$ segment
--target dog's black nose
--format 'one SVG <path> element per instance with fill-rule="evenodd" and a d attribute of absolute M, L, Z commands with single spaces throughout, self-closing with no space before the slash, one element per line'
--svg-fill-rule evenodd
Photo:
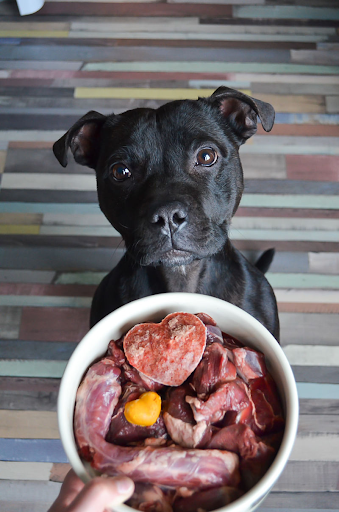
<path fill-rule="evenodd" d="M 187 210 L 185 206 L 177 202 L 173 202 L 156 208 L 153 212 L 150 217 L 150 223 L 158 226 L 163 234 L 168 234 L 173 233 L 177 231 L 185 225 L 187 221 Z"/>

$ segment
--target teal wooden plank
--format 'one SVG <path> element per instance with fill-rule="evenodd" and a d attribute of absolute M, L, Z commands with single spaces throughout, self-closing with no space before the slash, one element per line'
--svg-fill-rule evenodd
<path fill-rule="evenodd" d="M 309 288 L 332 289 L 339 289 L 339 276 L 337 275 L 295 273 L 272 273 L 270 272 L 265 275 L 273 288 L 301 288 L 305 289 Z"/>
<path fill-rule="evenodd" d="M 73 352 L 76 346 L 75 342 L 60 342 L 12 340 L 0 340 L 0 359 L 15 359 L 19 357 L 24 360 L 52 360 L 67 361 Z"/>
<path fill-rule="evenodd" d="M 103 278 L 108 274 L 104 272 L 76 272 L 72 273 L 71 272 L 67 273 L 63 273 L 59 275 L 54 284 L 89 284 L 96 285 L 100 283 Z"/>
<path fill-rule="evenodd" d="M 305 195 L 297 195 L 271 194 L 273 195 L 265 194 L 243 194 L 240 205 L 243 207 L 259 207 L 266 208 L 264 207 L 278 208 L 325 209 L 339 209 L 339 196 Z"/>
<path fill-rule="evenodd" d="M 53 296 L 13 295 L 0 295 L 0 306 L 12 306 L 23 307 L 27 306 L 34 307 L 61 307 L 80 308 L 84 308 L 90 307 L 92 299 L 89 297 L 73 297 Z"/>
<path fill-rule="evenodd" d="M 12 202 L 0 202 L 0 212 L 5 213 L 58 213 L 81 214 L 98 214 L 100 210 L 97 203 L 46 203 Z M 0 198 L 1 200 L 1 193 Z"/>
<path fill-rule="evenodd" d="M 258 18 L 265 19 L 270 18 L 279 20 L 280 19 L 300 19 L 331 20 L 339 20 L 339 9 L 334 8 L 322 7 L 301 6 L 295 5 L 292 6 L 282 5 L 276 6 L 233 6 L 233 16 L 237 18 Z"/>
<path fill-rule="evenodd" d="M 148 72 L 182 72 L 201 73 L 203 69 L 203 73 L 226 73 L 230 72 L 249 73 L 286 73 L 299 74 L 334 75 L 339 73 L 339 66 L 324 66 L 310 65 L 288 64 L 276 64 L 256 62 L 239 63 L 215 62 L 208 62 L 204 61 L 200 62 L 166 62 L 162 61 L 152 62 L 94 62 L 85 64 L 83 71 L 109 71 Z"/>
<path fill-rule="evenodd" d="M 297 388 L 299 399 L 334 399 L 339 400 L 339 384 L 310 383 L 297 383 Z"/>
<path fill-rule="evenodd" d="M 19 377 L 32 377 L 55 378 L 61 378 L 67 363 L 64 361 L 38 360 L 7 360 L 2 359 L 0 362 L 0 376 Z"/>

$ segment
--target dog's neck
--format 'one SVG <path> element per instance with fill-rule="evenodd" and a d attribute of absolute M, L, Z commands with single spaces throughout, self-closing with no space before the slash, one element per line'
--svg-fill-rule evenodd
<path fill-rule="evenodd" d="M 160 266 L 156 269 L 160 274 L 162 279 L 164 282 L 167 292 L 184 292 L 195 293 L 199 291 L 199 283 L 201 282 L 201 278 L 205 270 L 206 261 L 202 260 L 197 260 L 188 265 L 169 267 Z"/>

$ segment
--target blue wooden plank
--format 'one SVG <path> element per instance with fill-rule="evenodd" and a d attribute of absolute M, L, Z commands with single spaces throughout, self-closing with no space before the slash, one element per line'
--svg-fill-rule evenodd
<path fill-rule="evenodd" d="M 297 383 L 297 387 L 299 399 L 339 399 L 339 385 L 335 384 L 310 383 L 309 383 Z"/>
<path fill-rule="evenodd" d="M 42 462 L 63 463 L 67 463 L 68 461 L 60 440 L 38 439 L 8 439 L 0 438 L 0 448 L 1 460 L 5 461 L 20 462 Z"/>
<path fill-rule="evenodd" d="M 64 361 L 68 360 L 76 347 L 76 343 L 66 342 L 52 342 L 16 340 L 0 340 L 0 359 L 10 359 L 41 360 L 49 360 Z"/>

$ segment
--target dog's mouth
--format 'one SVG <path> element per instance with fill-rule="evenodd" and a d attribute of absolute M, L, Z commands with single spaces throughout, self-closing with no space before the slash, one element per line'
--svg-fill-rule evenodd
<path fill-rule="evenodd" d="M 141 265 L 149 266 L 150 265 L 155 266 L 162 265 L 168 267 L 187 265 L 191 263 L 195 258 L 194 254 L 190 252 L 182 250 L 175 249 L 171 249 L 161 253 L 160 255 L 147 255 L 142 258 Z"/>

